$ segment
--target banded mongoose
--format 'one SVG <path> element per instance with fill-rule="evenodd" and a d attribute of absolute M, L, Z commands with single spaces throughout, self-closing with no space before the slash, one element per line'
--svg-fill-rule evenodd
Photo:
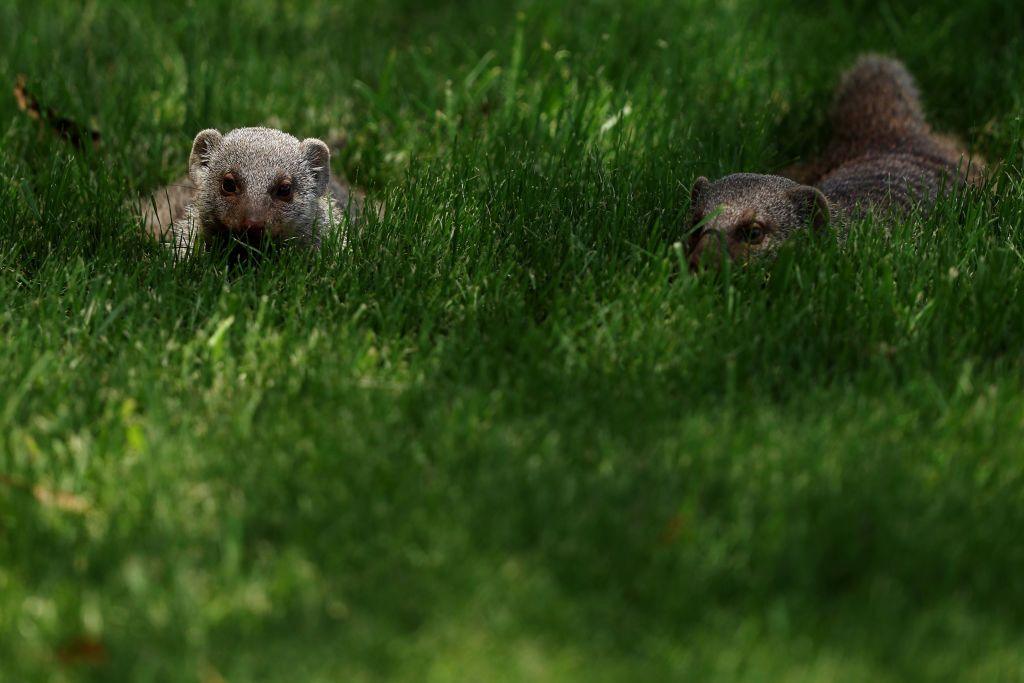
<path fill-rule="evenodd" d="M 723 252 L 731 259 L 744 260 L 774 252 L 794 231 L 808 227 L 823 228 L 833 224 L 842 235 L 852 220 L 872 212 L 892 216 L 906 215 L 915 207 L 927 210 L 935 204 L 940 195 L 980 181 L 981 161 L 969 159 L 966 151 L 952 139 L 935 134 L 925 119 L 916 82 L 901 62 L 876 55 L 864 55 L 844 75 L 837 90 L 831 112 L 832 139 L 821 159 L 805 168 L 803 184 L 781 176 L 740 173 L 710 183 L 706 177 L 697 178 L 691 190 L 689 264 L 694 271 L 703 264 L 720 265 Z"/>
<path fill-rule="evenodd" d="M 348 219 L 357 219 L 363 208 L 363 196 L 330 175 L 330 150 L 323 141 L 312 138 L 301 140 L 276 129 L 255 127 L 235 129 L 224 135 L 213 129 L 202 130 L 195 138 L 190 156 L 188 176 L 140 200 L 140 209 L 146 229 L 153 236 L 168 243 L 181 255 L 191 254 L 198 245 L 217 246 L 257 246 L 267 241 L 317 248 L 326 234 Z"/>

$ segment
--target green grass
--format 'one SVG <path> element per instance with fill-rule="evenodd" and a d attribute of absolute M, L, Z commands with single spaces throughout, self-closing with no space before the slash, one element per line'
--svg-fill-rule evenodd
<path fill-rule="evenodd" d="M 0 86 L 23 72 L 42 101 L 103 131 L 102 150 L 77 154 L 17 112 L 12 97 L 0 97 L 0 577 L 0 681 L 872 681 L 1024 681 L 1024 233 L 1024 8 L 1018 0 L 898 2 L 439 0 L 134 2 L 13 0 L 0 4 Z M 825 112 L 837 74 L 867 48 L 903 57 L 920 79 L 932 119 L 999 164 L 994 188 L 947 200 L 933 216 L 893 228 L 859 225 L 846 246 L 800 238 L 773 263 L 699 280 L 680 269 L 679 241 L 692 178 L 743 170 L 771 171 L 812 154 L 826 138 Z M 141 240 L 124 201 L 182 173 L 197 129 L 272 124 L 302 136 L 349 137 L 335 165 L 390 208 L 350 241 L 315 255 L 286 253 L 263 267 L 226 269 L 215 256 L 175 265 L 168 253 Z"/>

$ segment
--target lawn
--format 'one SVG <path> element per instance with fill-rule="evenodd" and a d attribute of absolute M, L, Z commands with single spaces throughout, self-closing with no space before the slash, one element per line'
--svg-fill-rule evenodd
<path fill-rule="evenodd" d="M 203 1 L 7 0 L 0 5 L 0 674 L 1 681 L 697 681 L 701 682 L 1024 681 L 1024 5 L 1019 0 L 870 2 L 754 0 Z M 826 141 L 829 95 L 841 71 L 866 49 L 900 56 L 918 77 L 934 125 L 966 140 L 993 164 L 990 187 L 946 199 L 934 214 L 891 226 L 857 224 L 847 241 L 796 239 L 774 261 L 709 277 L 690 276 L 679 247 L 692 179 L 738 171 L 774 171 L 812 155 Z M 197 130 L 259 124 L 347 143 L 332 164 L 388 208 L 343 245 L 230 268 L 215 254 L 180 263 L 142 238 L 126 201 L 182 174 Z M 8 93 L 21 73 L 42 102 L 103 133 L 100 148 L 77 151 L 24 116 Z"/>

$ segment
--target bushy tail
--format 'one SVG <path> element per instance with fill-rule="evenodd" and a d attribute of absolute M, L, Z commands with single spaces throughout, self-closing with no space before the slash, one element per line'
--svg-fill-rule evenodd
<path fill-rule="evenodd" d="M 834 139 L 838 142 L 859 143 L 865 146 L 879 145 L 885 147 L 916 133 L 929 133 L 928 127 L 921 104 L 919 91 L 914 78 L 903 64 L 896 60 L 878 55 L 862 55 L 844 75 L 836 92 L 831 115 Z"/>

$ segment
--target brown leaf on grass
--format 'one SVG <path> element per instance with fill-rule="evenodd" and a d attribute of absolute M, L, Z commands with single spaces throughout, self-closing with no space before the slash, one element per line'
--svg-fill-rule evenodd
<path fill-rule="evenodd" d="M 674 543 L 678 540 L 685 530 L 687 521 L 682 514 L 674 514 L 666 523 L 659 536 L 659 543 L 666 546 Z"/>
<path fill-rule="evenodd" d="M 208 662 L 203 664 L 200 673 L 200 683 L 226 683 L 226 680 L 214 666 Z"/>
<path fill-rule="evenodd" d="M 39 503 L 45 506 L 55 508 L 65 512 L 69 512 L 77 514 L 84 514 L 90 511 L 91 507 L 88 501 L 77 495 L 68 492 L 51 490 L 38 485 L 32 488 L 33 495 Z"/>
<path fill-rule="evenodd" d="M 6 475 L 0 475 L 0 484 L 31 494 L 41 505 L 62 511 L 77 514 L 87 514 L 92 508 L 91 504 L 85 498 L 69 492 L 50 489 L 38 484 L 34 485 Z"/>
<path fill-rule="evenodd" d="M 26 77 L 23 75 L 18 75 L 13 92 L 20 110 L 24 112 L 32 119 L 37 120 L 41 120 L 41 113 L 38 102 L 32 96 L 28 94 L 26 87 Z"/>
<path fill-rule="evenodd" d="M 16 80 L 13 93 L 19 108 L 30 118 L 41 122 L 77 149 L 82 149 L 87 140 L 91 141 L 94 148 L 99 146 L 101 138 L 100 133 L 79 124 L 71 119 L 59 115 L 54 109 L 42 105 L 27 89 L 27 78 L 23 75 L 19 75 Z"/>
<path fill-rule="evenodd" d="M 86 636 L 81 636 L 72 639 L 58 648 L 56 653 L 58 661 L 65 666 L 99 665 L 105 663 L 108 659 L 108 652 L 103 643 Z"/>

